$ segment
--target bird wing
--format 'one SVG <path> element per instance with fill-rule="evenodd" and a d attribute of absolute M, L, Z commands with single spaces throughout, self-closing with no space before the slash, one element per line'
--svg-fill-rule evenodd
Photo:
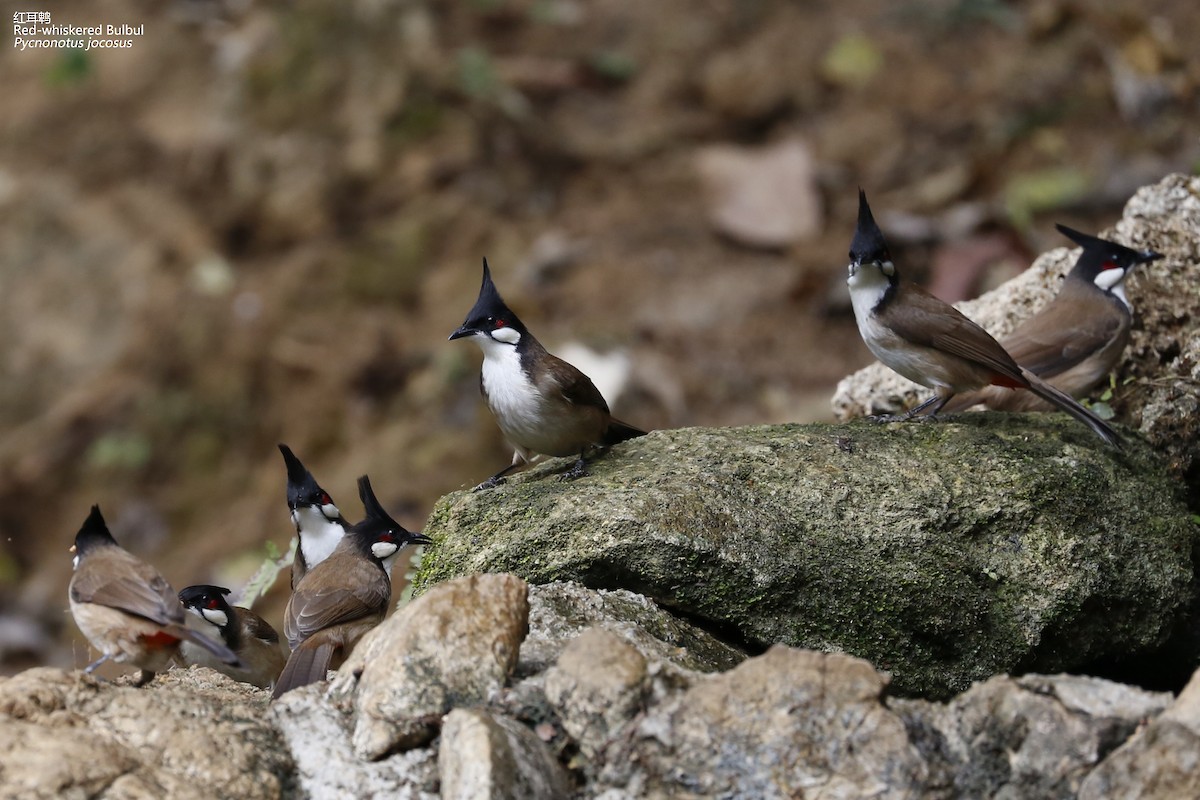
<path fill-rule="evenodd" d="M 391 593 L 390 581 L 378 564 L 363 557 L 341 557 L 336 553 L 308 572 L 305 580 L 292 595 L 285 616 L 285 632 L 290 642 L 301 642 L 321 629 L 379 613 L 388 603 Z"/>
<path fill-rule="evenodd" d="M 1081 323 L 1068 323 L 1063 313 L 1068 304 L 1057 302 L 1069 291 L 1066 285 L 1058 297 L 1037 313 L 1020 324 L 1016 330 L 1003 340 L 1003 345 L 1016 362 L 1043 379 L 1048 379 L 1070 369 L 1099 351 L 1120 334 L 1122 327 L 1129 328 L 1129 313 L 1113 314 L 1108 306 L 1113 301 L 1097 292 L 1095 297 L 1076 293 L 1069 307 L 1074 310 L 1073 317 L 1084 319 Z M 1093 311 L 1079 303 L 1096 304 Z"/>
<path fill-rule="evenodd" d="M 74 575 L 70 588 L 71 596 L 77 602 L 92 603 L 109 607 L 142 617 L 162 625 L 185 623 L 185 612 L 174 590 L 155 568 L 119 548 L 105 548 L 105 552 L 94 555 L 106 560 L 99 563 L 94 562 Z"/>
<path fill-rule="evenodd" d="M 981 365 L 1023 386 L 1027 382 L 1015 361 L 991 335 L 952 306 L 942 301 L 914 284 L 903 285 L 907 315 L 893 314 L 887 316 L 886 322 L 897 335 L 911 342 L 963 358 Z"/>
<path fill-rule="evenodd" d="M 233 607 L 238 617 L 243 631 L 247 634 L 257 639 L 274 644 L 278 644 L 279 638 L 277 631 L 259 615 L 247 609 L 239 607 Z"/>
<path fill-rule="evenodd" d="M 566 400 L 575 405 L 595 407 L 602 410 L 605 414 L 609 413 L 609 408 L 604 398 L 588 376 L 569 363 L 547 353 L 545 359 L 547 380 L 552 381 Z"/>

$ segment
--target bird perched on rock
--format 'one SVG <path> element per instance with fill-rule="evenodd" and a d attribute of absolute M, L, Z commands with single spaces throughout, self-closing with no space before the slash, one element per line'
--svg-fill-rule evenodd
<path fill-rule="evenodd" d="M 239 681 L 267 689 L 272 688 L 286 661 L 278 633 L 261 617 L 248 609 L 228 604 L 225 596 L 231 593 L 229 589 L 212 585 L 193 585 L 179 591 L 179 599 L 191 615 L 189 626 L 220 639 L 241 661 L 240 667 L 226 664 L 206 650 L 189 641 L 182 642 L 179 655 L 184 664 L 208 667 Z"/>
<path fill-rule="evenodd" d="M 1082 248 L 1079 257 L 1053 300 L 999 341 L 1018 364 L 1072 397 L 1084 396 L 1114 369 L 1128 342 L 1131 323 L 1131 307 L 1124 291 L 1124 281 L 1135 266 L 1162 258 L 1161 254 L 1150 250 L 1138 251 L 1113 242 L 1076 231 L 1063 225 L 1056 225 L 1058 230 Z M 1053 406 L 1034 394 L 990 386 L 954 396 L 942 409 L 947 412 L 962 410 L 981 403 L 995 410 L 1020 411 L 1052 411 Z"/>
<path fill-rule="evenodd" d="M 578 456 L 576 463 L 562 477 L 568 480 L 586 475 L 585 453 L 592 448 L 604 448 L 646 433 L 612 417 L 607 403 L 590 379 L 575 367 L 549 353 L 504 302 L 494 285 L 487 262 L 484 258 L 482 283 L 478 298 L 462 325 L 450 335 L 449 340 L 471 337 L 484 352 L 480 389 L 500 428 L 514 450 L 513 461 L 475 489 L 496 487 L 508 471 L 543 456 Z"/>
<path fill-rule="evenodd" d="M 339 666 L 361 637 L 383 620 L 391 594 L 391 583 L 383 562 L 407 544 L 429 544 L 429 538 L 408 531 L 388 515 L 376 498 L 367 477 L 358 480 L 359 491 L 366 513 L 364 520 L 348 528 L 332 554 L 308 571 L 296 587 L 285 609 L 285 634 L 292 651 L 272 693 L 276 698 L 293 689 L 325 679 L 328 670 Z"/>
<path fill-rule="evenodd" d="M 884 364 L 908 379 L 934 390 L 934 395 L 900 417 L 906 420 L 925 410 L 933 417 L 955 394 L 994 385 L 1009 390 L 1027 390 L 1084 423 L 1108 444 L 1120 447 L 1118 434 L 1097 416 L 1029 370 L 1021 368 L 993 337 L 958 311 L 911 282 L 902 279 L 888 251 L 884 237 L 874 220 L 864 194 L 860 189 L 858 222 L 851 246 L 847 281 L 859 331 L 871 352 Z"/>
<path fill-rule="evenodd" d="M 79 629 L 103 656 L 85 669 L 88 674 L 110 659 L 118 663 L 131 663 L 142 671 L 137 686 L 143 685 L 168 666 L 178 655 L 181 642 L 189 642 L 201 648 L 226 665 L 240 665 L 237 655 L 226 646 L 186 626 L 186 613 L 172 587 L 153 567 L 120 547 L 110 533 L 98 506 L 94 506 L 77 534 L 72 549 L 74 570 L 69 586 L 70 609 Z"/>
<path fill-rule="evenodd" d="M 299 540 L 292 566 L 291 585 L 293 591 L 307 571 L 331 555 L 349 526 L 331 497 L 316 481 L 311 473 L 286 445 L 281 443 L 278 447 L 284 459 L 287 470 L 287 501 L 292 520 Z"/>

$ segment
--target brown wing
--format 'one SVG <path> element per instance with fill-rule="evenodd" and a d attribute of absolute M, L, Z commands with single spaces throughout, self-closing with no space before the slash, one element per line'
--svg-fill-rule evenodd
<path fill-rule="evenodd" d="M 257 614 L 247 609 L 239 607 L 233 607 L 234 611 L 238 618 L 242 630 L 248 635 L 260 640 L 274 644 L 278 644 L 279 640 L 278 634 L 273 627 Z"/>
<path fill-rule="evenodd" d="M 548 379 L 553 381 L 564 398 L 575 405 L 595 407 L 607 414 L 609 409 L 603 396 L 588 377 L 574 366 L 546 352 L 545 363 Z"/>
<path fill-rule="evenodd" d="M 1103 348 L 1129 326 L 1130 318 L 1127 310 L 1122 306 L 1119 313 L 1114 314 L 1111 305 L 1114 301 L 1093 290 L 1086 294 L 1075 291 L 1069 283 L 1052 302 L 1024 322 L 1011 334 L 1003 340 L 1004 347 L 1017 363 L 1046 380 L 1070 369 Z"/>
<path fill-rule="evenodd" d="M 310 570 L 289 601 L 285 616 L 285 633 L 290 643 L 303 641 L 316 632 L 330 626 L 377 614 L 386 609 L 391 593 L 390 581 L 379 565 L 365 557 L 336 551 L 329 558 Z"/>
<path fill-rule="evenodd" d="M 1023 386 L 1027 384 L 1016 362 L 992 336 L 957 310 L 914 284 L 902 284 L 896 289 L 905 296 L 896 298 L 893 303 L 904 303 L 906 314 L 887 314 L 886 322 L 895 333 L 908 341 L 967 359 L 1006 377 Z"/>
<path fill-rule="evenodd" d="M 107 547 L 91 554 L 75 573 L 70 584 L 70 594 L 75 601 L 98 604 L 143 617 L 162 625 L 184 623 L 185 612 L 174 590 L 155 568 L 118 547 Z"/>

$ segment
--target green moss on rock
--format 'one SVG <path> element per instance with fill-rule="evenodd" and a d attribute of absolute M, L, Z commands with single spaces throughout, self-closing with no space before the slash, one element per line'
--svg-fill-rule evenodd
<path fill-rule="evenodd" d="M 1170 479 L 1145 445 L 1131 440 L 1121 454 L 1104 447 L 1074 421 L 1050 415 L 971 414 L 940 424 L 791 425 L 661 431 L 619 446 L 591 466 L 592 476 L 565 484 L 551 474 L 567 465 L 561 459 L 527 472 L 495 491 L 451 493 L 440 501 L 425 531 L 434 538 L 416 579 L 417 591 L 447 578 L 475 572 L 511 571 L 534 583 L 572 579 L 597 589 L 627 589 L 753 642 L 847 651 L 892 672 L 898 691 L 941 698 L 995 673 L 1020 670 L 1055 671 L 1150 650 L 1164 641 L 1193 594 L 1192 550 L 1196 533 Z"/>

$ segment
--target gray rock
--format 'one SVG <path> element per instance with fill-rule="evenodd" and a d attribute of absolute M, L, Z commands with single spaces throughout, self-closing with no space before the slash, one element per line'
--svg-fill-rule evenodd
<path fill-rule="evenodd" d="M 279 732 L 296 768 L 297 797 L 318 799 L 333 798 L 416 800 L 435 800 L 438 796 L 437 752 L 431 748 L 413 749 L 375 761 L 364 761 L 355 754 L 351 746 L 352 719 L 347 708 L 326 698 L 323 685 L 310 685 L 283 695 L 271 704 L 267 718 Z"/>
<path fill-rule="evenodd" d="M 204 668 L 168 671 L 143 690 L 121 683 L 103 683 L 80 673 L 40 667 L 0 681 L 0 798 L 130 798 L 135 797 L 210 798 L 215 796 L 270 800 L 283 797 L 291 784 L 292 763 L 277 734 L 262 717 L 269 695 Z"/>
<path fill-rule="evenodd" d="M 1162 261 L 1138 267 L 1127 282 L 1127 293 L 1136 313 L 1126 358 L 1116 369 L 1117 388 L 1112 403 L 1118 421 L 1134 423 L 1155 447 L 1165 453 L 1171 470 L 1187 482 L 1193 503 L 1200 499 L 1200 292 L 1196 291 L 1194 271 L 1200 259 L 1200 176 L 1170 175 L 1155 185 L 1141 188 L 1131 199 L 1113 233 L 1099 232 L 1136 248 L 1153 248 L 1166 256 Z M 1079 251 L 1060 247 L 1039 257 L 1027 271 L 995 290 L 956 307 L 997 337 L 1004 336 L 1053 297 Z M 836 418 L 846 420 L 870 414 L 895 413 L 929 395 L 927 390 L 901 377 L 877 362 L 840 381 L 832 402 Z"/>
<path fill-rule="evenodd" d="M 503 687 L 516 666 L 520 644 L 527 632 L 529 608 L 525 581 L 510 575 L 474 575 L 442 584 L 407 605 L 367 635 L 355 649 L 329 687 L 332 698 L 353 700 L 355 715 L 353 749 L 363 759 L 378 759 L 394 749 L 407 749 L 432 741 L 442 716 L 455 707 L 476 705 L 487 701 Z"/>
<path fill-rule="evenodd" d="M 1168 800 L 1200 797 L 1200 671 L 1197 671 L 1174 703 L 1114 752 L 1084 780 L 1079 793 L 1080 800 Z"/>
<path fill-rule="evenodd" d="M 1159 713 L 1172 701 L 1170 693 L 1153 693 L 1099 679 L 1066 675 L 1052 676 L 1030 675 L 1019 678 L 999 676 L 977 685 L 945 705 L 918 701 L 894 700 L 888 705 L 905 720 L 910 737 L 931 767 L 925 796 L 941 798 L 1075 798 L 1085 776 L 1114 748 L 1132 734 L 1141 720 Z"/>
<path fill-rule="evenodd" d="M 531 469 L 497 490 L 446 495 L 437 505 L 425 531 L 434 538 L 416 578 L 419 589 L 464 573 L 511 571 L 534 583 L 570 579 L 595 588 L 638 590 L 666 608 L 687 612 L 691 620 L 732 630 L 751 641 L 847 651 L 890 671 L 899 692 L 945 697 L 993 674 L 1019 669 L 1060 672 L 1108 655 L 1128 656 L 1160 645 L 1193 596 L 1191 552 L 1198 533 L 1169 478 L 1144 444 L 1134 440 L 1118 455 L 1073 421 L 1056 415 L 971 414 L 945 424 L 767 426 L 659 431 L 617 447 L 591 465 L 592 476 L 566 484 L 550 477 L 562 461 Z"/>
<path fill-rule="evenodd" d="M 569 781 L 564 770 L 534 733 L 516 721 L 478 709 L 455 709 L 446 715 L 443 723 L 438 759 L 441 778 L 441 797 L 445 800 L 505 800 L 510 797 L 527 800 L 558 800 L 568 795 Z"/>
<path fill-rule="evenodd" d="M 646 660 L 640 653 L 616 634 L 600 628 L 594 628 L 583 633 L 564 650 L 556 665 L 545 676 L 544 689 L 547 700 L 558 711 L 566 731 L 577 743 L 583 756 L 594 758 L 608 743 L 615 732 L 635 716 L 645 701 L 648 677 Z"/>
<path fill-rule="evenodd" d="M 887 680 L 864 661 L 839 654 L 824 654 L 778 646 L 724 674 L 706 677 L 668 702 L 651 709 L 636 727 L 619 759 L 609 749 L 609 764 L 592 790 L 617 789 L 635 797 L 688 797 L 823 798 L 910 798 L 916 796 L 924 780 L 925 764 L 908 740 L 903 722 L 879 700 Z"/>
<path fill-rule="evenodd" d="M 746 659 L 744 653 L 662 609 L 644 596 L 624 590 L 594 590 L 570 580 L 529 587 L 530 631 L 521 647 L 518 673 L 531 674 L 543 671 L 557 660 L 565 647 L 585 630 L 598 627 L 616 634 L 647 658 L 667 661 L 683 669 L 706 672 L 728 669 Z"/>

